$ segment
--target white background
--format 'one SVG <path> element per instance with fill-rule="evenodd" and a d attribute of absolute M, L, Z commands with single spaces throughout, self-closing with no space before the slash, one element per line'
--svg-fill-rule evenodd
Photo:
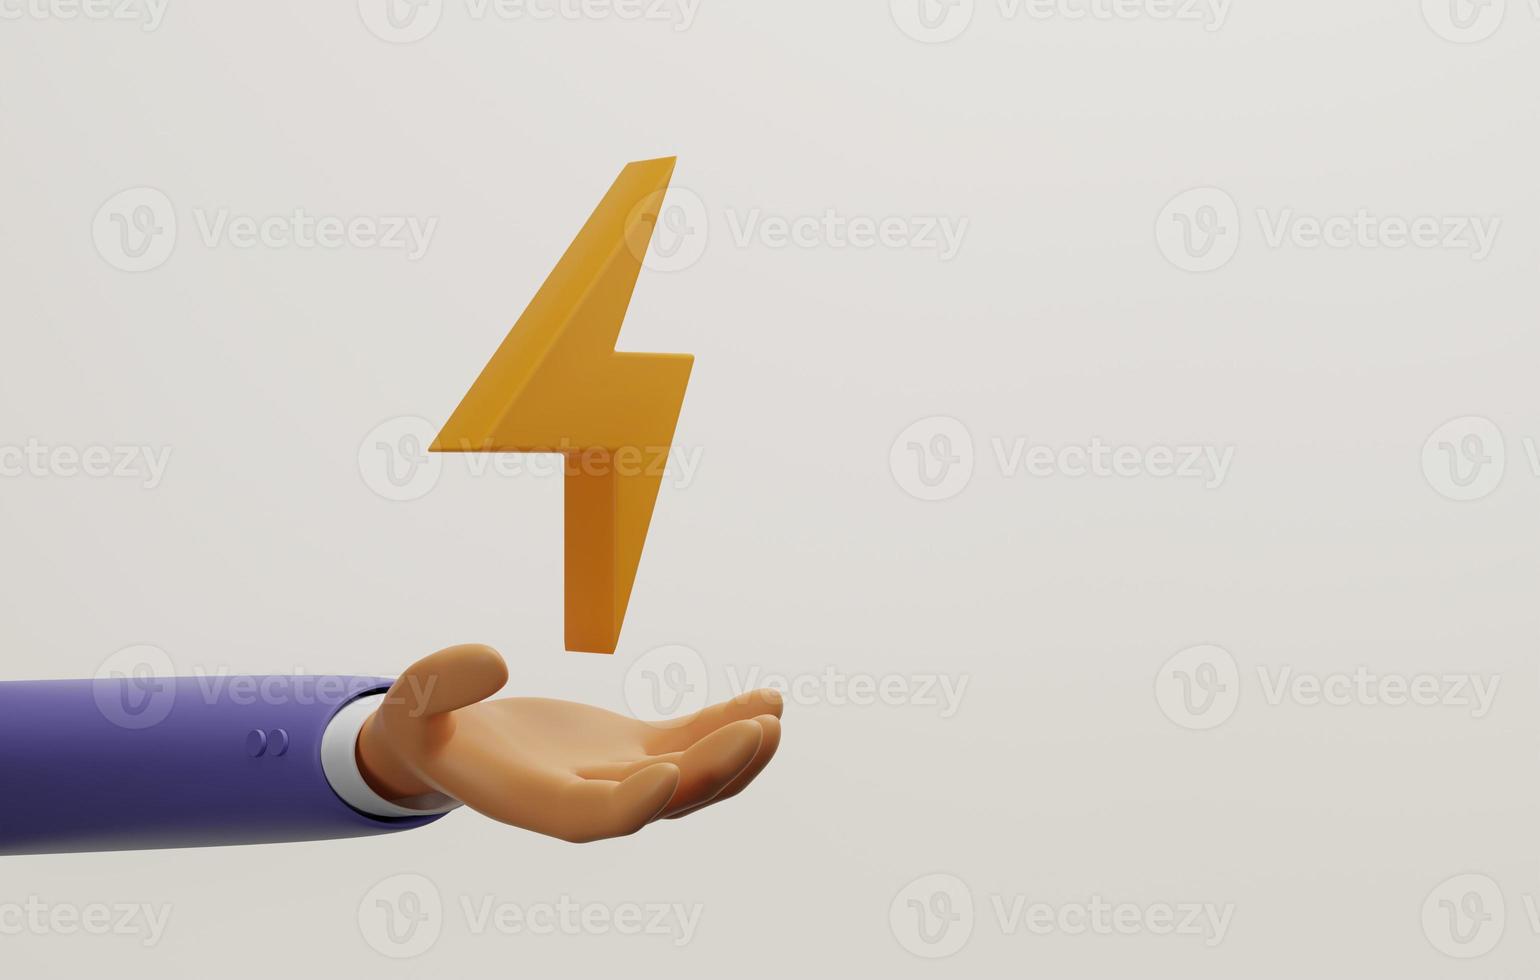
<path fill-rule="evenodd" d="M 91 677 L 116 650 L 150 643 L 182 671 L 389 673 L 452 641 L 491 642 L 511 658 L 511 690 L 628 708 L 627 673 L 657 646 L 690 646 L 715 698 L 743 674 L 967 682 L 955 716 L 920 702 L 854 704 L 807 684 L 788 706 L 781 755 L 750 792 L 720 808 L 619 841 L 574 848 L 461 813 L 405 836 L 275 847 L 15 858 L 0 861 L 0 905 L 170 904 L 164 937 L 68 935 L 47 927 L 0 935 L 0 960 L 12 976 L 772 976 L 858 971 L 882 976 L 1509 977 L 1531 969 L 1537 949 L 1536 641 L 1540 486 L 1524 440 L 1538 436 L 1536 14 L 1527 0 L 1486 8 L 1390 2 L 1234 2 L 1221 20 L 1160 19 L 1158 0 L 1076 20 L 1092 5 L 932 7 L 947 42 L 927 43 L 915 3 L 713 0 L 631 21 L 600 5 L 571 17 L 498 16 L 459 0 L 420 10 L 421 40 L 393 44 L 377 3 L 171 4 L 158 21 L 66 17 L 68 0 L 4 0 L 0 34 L 1 447 L 154 447 L 172 451 L 163 480 L 84 476 L 55 461 L 0 478 L 0 674 L 8 678 Z M 377 493 L 401 416 L 442 423 L 625 161 L 678 153 L 675 200 L 698 204 L 695 262 L 659 261 L 642 277 L 621 346 L 698 355 L 677 441 L 700 468 L 663 491 L 617 658 L 562 653 L 559 479 L 478 473 L 455 457 L 406 502 Z M 473 935 L 461 901 L 534 906 L 568 898 L 594 906 L 676 902 L 702 911 L 691 942 L 607 932 Z M 1460 706 L 1270 703 L 1258 671 L 1323 676 L 1363 668 L 1373 676 L 1473 675 L 1501 685 L 1487 715 Z M 1007 934 L 994 905 L 1234 905 L 1222 943 L 1188 935 Z M 427 251 L 205 241 L 199 217 L 293 215 L 436 219 Z M 1224 480 L 1002 471 L 1016 441 L 1047 446 L 1209 447 L 1234 451 Z M 1269 243 L 1280 217 L 1356 215 L 1502 222 L 1492 250 Z M 824 229 L 792 246 L 737 231 L 751 221 L 825 216 L 967 223 L 960 250 L 859 244 Z M 125 272 L 103 204 L 136 187 L 160 191 L 177 229 L 158 268 Z M 379 882 L 442 900 L 419 957 L 403 960 L 370 919 Z M 1209 644 L 1234 714 L 1183 723 L 1166 661 Z M 1219 251 L 1185 253 L 1169 202 L 1196 187 L 1216 210 Z M 906 899 L 931 908 L 938 873 L 974 913 L 928 944 Z M 909 442 L 965 467 L 933 502 Z M 1441 902 L 1506 917 L 1465 923 L 1463 943 L 1439 927 Z"/>

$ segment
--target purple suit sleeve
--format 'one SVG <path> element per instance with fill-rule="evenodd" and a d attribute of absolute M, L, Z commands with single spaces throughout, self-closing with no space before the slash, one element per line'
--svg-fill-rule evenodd
<path fill-rule="evenodd" d="M 344 838 L 401 831 L 430 823 L 438 817 L 381 818 L 355 810 L 335 794 L 322 768 L 320 745 L 328 723 L 342 706 L 358 697 L 387 690 L 389 679 L 352 677 L 127 678 L 0 683 L 0 855 L 208 846 Z"/>

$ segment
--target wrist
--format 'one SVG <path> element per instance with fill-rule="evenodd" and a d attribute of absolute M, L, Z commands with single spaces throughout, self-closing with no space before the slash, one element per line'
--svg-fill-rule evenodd
<path fill-rule="evenodd" d="M 383 729 L 377 709 L 361 727 L 358 735 L 356 752 L 359 771 L 371 790 L 387 800 L 396 801 L 416 798 L 434 793 L 435 789 L 414 773 L 391 747 Z"/>

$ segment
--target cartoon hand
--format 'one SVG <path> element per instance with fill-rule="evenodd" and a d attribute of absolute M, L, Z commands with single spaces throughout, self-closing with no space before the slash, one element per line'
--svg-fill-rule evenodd
<path fill-rule="evenodd" d="M 373 790 L 389 800 L 404 800 L 438 791 L 500 821 L 574 843 L 630 835 L 659 817 L 678 817 L 739 794 L 766 766 L 779 746 L 782 699 L 775 691 L 758 690 L 676 721 L 651 724 L 582 704 L 531 698 L 485 701 L 504 686 L 509 673 L 499 653 L 478 644 L 445 649 L 416 663 L 397 680 L 382 704 L 364 725 L 357 740 L 360 769 Z"/>

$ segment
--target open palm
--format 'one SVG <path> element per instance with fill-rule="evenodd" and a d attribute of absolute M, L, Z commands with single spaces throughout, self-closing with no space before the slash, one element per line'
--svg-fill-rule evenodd
<path fill-rule="evenodd" d="M 781 698 L 775 691 L 759 690 L 669 723 L 647 723 L 588 705 L 537 698 L 486 699 L 503 687 L 509 674 L 501 656 L 486 646 L 453 647 L 425 658 L 403 673 L 359 736 L 359 760 L 367 780 L 385 797 L 400 800 L 438 791 L 502 822 L 569 841 L 583 842 L 632 834 L 657 818 L 682 816 L 740 793 L 769 763 L 780 741 Z"/>

